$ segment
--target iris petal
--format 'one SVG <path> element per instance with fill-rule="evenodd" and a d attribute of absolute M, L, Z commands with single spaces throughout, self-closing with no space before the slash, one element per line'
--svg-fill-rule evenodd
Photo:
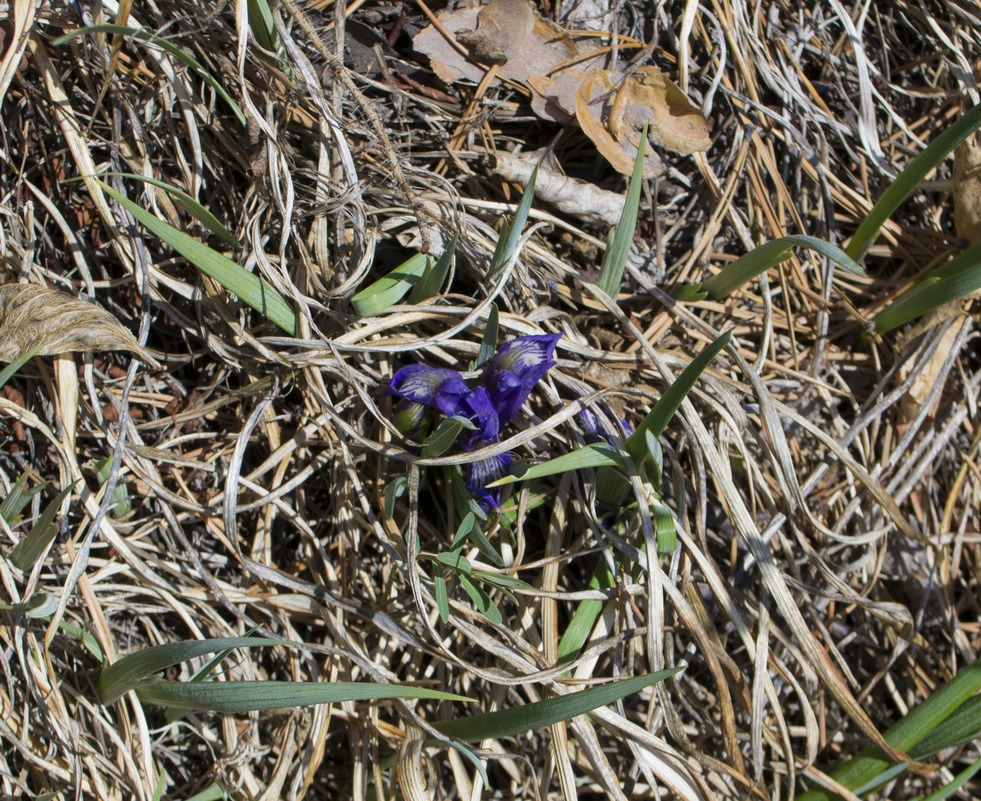
<path fill-rule="evenodd" d="M 556 344 L 561 334 L 522 336 L 505 344 L 491 360 L 485 373 L 485 382 L 502 427 L 514 417 L 530 394 L 535 385 L 555 363 L 553 356 Z"/>
<path fill-rule="evenodd" d="M 393 377 L 390 383 L 390 389 L 393 394 L 408 401 L 432 407 L 447 415 L 464 414 L 463 401 L 470 392 L 461 374 L 455 370 L 434 368 L 419 364 L 402 367 Z"/>
<path fill-rule="evenodd" d="M 496 456 L 474 462 L 467 465 L 466 488 L 487 508 L 500 508 L 502 487 L 488 489 L 486 485 L 506 475 L 512 461 L 512 455 L 506 452 Z"/>

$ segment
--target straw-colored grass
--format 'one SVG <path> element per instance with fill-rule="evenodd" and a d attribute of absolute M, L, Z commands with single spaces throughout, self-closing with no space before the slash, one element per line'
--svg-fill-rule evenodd
<path fill-rule="evenodd" d="M 705 279 L 761 243 L 796 234 L 844 244 L 890 179 L 979 97 L 971 75 L 981 56 L 981 14 L 972 1 L 790 4 L 550 2 L 535 5 L 570 26 L 575 13 L 594 15 L 590 26 L 655 43 L 649 59 L 672 75 L 711 121 L 713 145 L 705 155 L 664 157 L 669 171 L 648 185 L 617 306 L 592 291 L 608 228 L 535 204 L 521 254 L 493 285 L 484 276 L 502 224 L 523 190 L 493 175 L 494 153 L 550 147 L 565 172 L 622 195 L 626 187 L 577 129 L 535 119 L 519 86 L 440 84 L 408 41 L 426 22 L 422 3 L 348 2 L 348 39 L 337 37 L 343 3 L 276 6 L 274 53 L 257 45 L 246 3 L 216 6 L 169 0 L 150 4 L 7 6 L 0 76 L 0 249 L 4 281 L 53 286 L 109 309 L 163 365 L 154 371 L 122 352 L 35 358 L 5 386 L 0 401 L 0 481 L 6 491 L 22 473 L 60 489 L 82 479 L 62 510 L 60 535 L 34 570 L 19 572 L 6 557 L 28 525 L 0 534 L 0 602 L 11 606 L 43 592 L 56 604 L 45 617 L 0 611 L 0 797 L 182 800 L 219 783 L 234 798 L 481 798 L 480 775 L 462 751 L 425 742 L 427 722 L 526 703 L 594 682 L 687 664 L 680 676 L 597 713 L 517 738 L 480 743 L 493 798 L 790 798 L 915 707 L 981 652 L 981 481 L 977 307 L 963 302 L 921 324 L 877 337 L 865 325 L 924 272 L 964 249 L 953 223 L 950 161 L 898 210 L 865 260 L 867 279 L 836 271 L 820 254 L 804 251 L 720 301 L 674 302 L 671 289 Z M 664 501 L 677 519 L 678 550 L 659 557 L 646 509 L 627 508 L 604 524 L 588 472 L 519 487 L 514 531 L 488 530 L 506 566 L 467 556 L 528 584 L 512 596 L 493 590 L 504 623 L 491 625 L 451 579 L 451 621 L 439 620 L 427 556 L 448 550 L 459 522 L 445 468 L 469 455 L 426 459 L 393 428 L 387 381 L 405 363 L 468 369 L 493 303 L 500 308 L 500 337 L 562 331 L 557 364 L 506 435 L 517 456 L 546 459 L 583 445 L 572 402 L 601 397 L 633 426 L 697 353 L 731 328 L 734 344 L 715 360 L 665 433 Z M 301 642 L 303 647 L 238 651 L 221 665 L 221 678 L 414 683 L 472 697 L 477 703 L 361 702 L 246 715 L 191 713 L 172 721 L 131 694 L 106 707 L 93 694 L 99 662 L 161 642 L 252 634 Z M 172 252 L 101 189 L 98 176 L 121 194 L 259 275 L 298 311 L 293 338 Z M 349 299 L 422 248 L 437 257 L 458 232 L 461 238 L 445 294 L 361 319 Z M 947 753 L 887 790 L 896 799 L 936 790 L 977 756 L 977 743 Z M 568 670 L 555 664 L 558 643 L 579 603 L 600 599 L 604 608 L 584 652 Z M 118 177 L 135 173 L 176 186 L 209 210 L 243 245 L 235 251 L 154 185 Z M 95 31 L 55 46 L 57 37 L 94 22 L 124 24 L 165 38 L 201 68 L 150 42 Z M 116 517 L 93 464 L 112 456 L 132 509 Z M 615 571 L 614 590 L 587 587 L 599 559 Z M 384 489 L 400 475 L 409 481 L 389 520 Z M 205 663 L 196 660 L 169 676 L 187 680 Z M 976 781 L 958 797 L 981 796 Z"/>

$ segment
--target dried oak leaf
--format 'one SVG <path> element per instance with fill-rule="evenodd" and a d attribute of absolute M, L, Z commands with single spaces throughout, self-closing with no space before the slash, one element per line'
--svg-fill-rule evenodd
<path fill-rule="evenodd" d="M 416 50 L 430 58 L 431 66 L 438 77 L 447 83 L 463 80 L 479 83 L 492 62 L 498 65 L 498 79 L 518 82 L 531 90 L 533 110 L 542 118 L 564 123 L 574 116 L 575 92 L 585 73 L 599 67 L 602 55 L 591 56 L 581 51 L 576 41 L 560 27 L 538 15 L 528 0 L 493 0 L 482 8 L 465 8 L 436 15 L 440 25 L 469 50 L 469 59 L 451 45 L 435 26 L 429 26 L 414 37 L 413 44 Z M 502 25 L 506 36 L 498 35 Z"/>
<path fill-rule="evenodd" d="M 687 154 L 705 151 L 711 144 L 705 118 L 677 86 L 654 67 L 644 67 L 625 77 L 606 71 L 595 73 L 582 82 L 577 95 L 576 114 L 580 126 L 615 169 L 628 176 L 632 172 L 644 125 L 648 124 L 648 138 L 651 143 L 679 153 Z M 661 172 L 660 160 L 651 152 L 645 158 L 644 175 L 650 177 Z"/>
<path fill-rule="evenodd" d="M 30 284 L 0 284 L 0 361 L 13 362 L 27 352 L 33 352 L 37 355 L 55 355 L 74 351 L 123 350 L 133 353 L 146 363 L 159 369 L 159 364 L 109 312 L 93 304 L 44 287 Z"/>

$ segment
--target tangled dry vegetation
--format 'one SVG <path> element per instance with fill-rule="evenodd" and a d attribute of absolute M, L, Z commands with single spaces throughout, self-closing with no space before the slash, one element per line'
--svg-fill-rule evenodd
<path fill-rule="evenodd" d="M 974 3 L 661 3 L 541 2 L 540 11 L 563 25 L 624 35 L 611 59 L 661 66 L 708 116 L 713 146 L 704 154 L 664 157 L 666 173 L 649 181 L 617 308 L 591 292 L 608 226 L 535 203 L 521 257 L 496 287 L 484 275 L 500 227 L 522 190 L 493 171 L 509 154 L 622 196 L 625 185 L 580 130 L 532 114 L 526 86 L 505 82 L 442 84 L 410 40 L 427 23 L 423 3 L 324 2 L 276 7 L 272 50 L 261 47 L 246 6 L 159 0 L 136 4 L 13 4 L 3 21 L 0 229 L 4 283 L 31 282 L 94 300 L 142 338 L 160 370 L 116 352 L 36 358 L 8 383 L 0 400 L 0 472 L 5 489 L 20 475 L 77 490 L 64 502 L 61 535 L 33 572 L 19 574 L 4 557 L 23 529 L 5 530 L 0 551 L 4 603 L 44 593 L 58 604 L 47 619 L 0 611 L 0 791 L 10 798 L 187 798 L 220 782 L 234 798 L 313 798 L 478 797 L 478 774 L 459 750 L 421 746 L 425 722 L 531 702 L 555 690 L 685 664 L 681 675 L 602 713 L 509 740 L 480 743 L 494 798 L 788 798 L 974 661 L 981 645 L 981 493 L 977 311 L 963 305 L 888 338 L 864 335 L 865 322 L 930 266 L 958 251 L 947 166 L 904 205 L 866 259 L 867 280 L 841 275 L 817 255 L 799 254 L 722 302 L 675 302 L 671 288 L 703 279 L 760 243 L 797 232 L 844 242 L 886 182 L 978 98 L 971 76 L 981 52 L 981 17 Z M 583 444 L 572 402 L 599 396 L 634 426 L 681 368 L 725 329 L 735 343 L 714 361 L 665 435 L 664 499 L 678 520 L 678 550 L 655 555 L 645 508 L 625 508 L 611 530 L 598 519 L 588 471 L 530 485 L 517 493 L 513 531 L 491 531 L 509 574 L 529 585 L 512 596 L 493 590 L 504 621 L 493 625 L 451 583 L 452 620 L 440 622 L 431 594 L 432 561 L 406 555 L 413 538 L 423 555 L 445 552 L 459 523 L 444 476 L 391 426 L 387 379 L 412 361 L 464 370 L 475 355 L 492 302 L 499 306 L 501 337 L 561 331 L 558 362 L 508 435 L 521 458 L 556 456 Z M 235 653 L 220 678 L 414 683 L 471 696 L 477 704 L 351 703 L 249 715 L 189 714 L 175 722 L 131 696 L 107 707 L 92 700 L 93 658 L 79 632 L 92 634 L 108 661 L 151 644 L 258 632 L 305 645 Z M 117 191 L 264 277 L 298 310 L 298 336 L 290 338 L 136 224 L 92 179 L 100 172 Z M 422 247 L 436 255 L 459 233 L 457 260 L 441 296 L 365 319 L 354 314 L 349 298 Z M 571 669 L 555 668 L 557 641 L 585 598 L 604 603 L 590 643 Z M 91 23 L 121 23 L 159 35 L 198 60 L 200 71 L 156 45 L 97 31 L 56 45 L 58 36 Z M 126 174 L 156 179 L 188 192 L 237 237 L 226 245 L 165 193 Z M 890 789 L 896 799 L 937 788 L 973 756 L 968 749 Z M 116 477 L 129 506 L 106 514 L 95 465 L 115 452 L 126 421 Z M 398 475 L 413 479 L 387 518 L 383 490 Z M 587 588 L 598 560 L 615 568 L 614 590 Z M 206 72 L 243 109 L 243 120 L 203 77 Z M 186 680 L 203 662 L 171 675 Z"/>

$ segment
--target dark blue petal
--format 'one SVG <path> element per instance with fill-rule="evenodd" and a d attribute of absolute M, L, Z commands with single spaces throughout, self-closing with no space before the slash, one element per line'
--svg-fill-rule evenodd
<path fill-rule="evenodd" d="M 500 428 L 500 424 L 498 414 L 485 387 L 476 387 L 462 401 L 460 414 L 467 417 L 476 427 L 471 436 L 466 449 L 471 450 L 478 448 L 490 441 L 497 441 Z"/>
<path fill-rule="evenodd" d="M 466 487 L 479 501 L 486 508 L 500 508 L 502 486 L 488 489 L 486 485 L 507 475 L 512 461 L 512 455 L 506 452 L 499 455 L 468 464 L 467 469 Z"/>
<path fill-rule="evenodd" d="M 471 391 L 463 379 L 461 374 L 455 370 L 434 368 L 417 364 L 401 368 L 393 377 L 390 383 L 390 391 L 395 395 L 406 400 L 435 408 L 447 415 L 465 414 L 462 406 L 463 400 Z"/>
<path fill-rule="evenodd" d="M 490 361 L 485 372 L 485 383 L 502 426 L 514 417 L 530 394 L 535 385 L 555 363 L 553 356 L 560 334 L 519 337 L 506 343 Z"/>

